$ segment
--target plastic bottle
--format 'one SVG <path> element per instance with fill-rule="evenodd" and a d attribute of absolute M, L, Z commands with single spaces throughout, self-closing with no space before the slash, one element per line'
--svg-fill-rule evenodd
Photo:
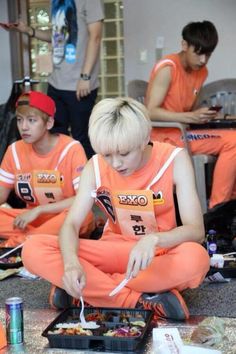
<path fill-rule="evenodd" d="M 214 254 L 217 253 L 217 240 L 216 231 L 214 229 L 210 229 L 207 234 L 207 250 L 210 257 Z"/>

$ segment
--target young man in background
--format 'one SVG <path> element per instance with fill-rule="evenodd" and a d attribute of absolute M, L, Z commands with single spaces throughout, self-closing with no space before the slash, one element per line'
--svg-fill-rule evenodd
<path fill-rule="evenodd" d="M 214 24 L 209 21 L 188 23 L 182 30 L 181 52 L 168 55 L 156 63 L 152 71 L 146 97 L 146 104 L 152 121 L 170 121 L 188 124 L 202 124 L 207 123 L 210 119 L 215 119 L 217 112 L 206 107 L 194 109 L 194 105 L 198 96 L 199 92 L 207 77 L 208 73 L 206 65 L 218 42 L 218 35 Z M 235 130 L 225 130 L 203 129 L 201 130 L 188 130 L 187 137 L 189 143 L 190 149 L 193 154 L 210 154 L 218 156 L 214 170 L 212 187 L 209 205 L 210 209 L 219 204 L 236 198 L 236 134 Z M 178 146 L 183 146 L 183 141 L 180 133 L 178 129 L 170 128 L 153 128 L 152 139 L 171 143 Z"/>

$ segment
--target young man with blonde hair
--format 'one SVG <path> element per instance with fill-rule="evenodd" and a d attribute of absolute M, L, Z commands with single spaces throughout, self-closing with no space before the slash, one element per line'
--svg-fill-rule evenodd
<path fill-rule="evenodd" d="M 140 102 L 127 98 L 102 99 L 94 108 L 89 122 L 89 134 L 92 145 L 97 154 L 90 159 L 82 173 L 78 194 L 60 231 L 59 238 L 44 234 L 39 237 L 29 237 L 23 248 L 23 261 L 28 270 L 44 278 L 63 289 L 74 298 L 79 298 L 83 294 L 85 301 L 93 306 L 140 308 L 151 308 L 160 317 L 183 320 L 189 317 L 189 312 L 180 292 L 187 288 L 195 288 L 202 282 L 209 267 L 209 258 L 205 249 L 201 246 L 204 236 L 204 229 L 200 206 L 195 187 L 194 176 L 190 159 L 186 151 L 168 144 L 150 142 L 151 126 L 147 110 Z M 100 240 L 84 240 L 79 237 L 82 223 L 86 215 L 92 208 L 94 201 L 107 213 L 108 221 Z M 176 226 L 175 209 L 173 197 L 175 187 L 183 226 Z M 130 279 L 125 287 L 113 297 L 108 295 L 125 277 Z"/>

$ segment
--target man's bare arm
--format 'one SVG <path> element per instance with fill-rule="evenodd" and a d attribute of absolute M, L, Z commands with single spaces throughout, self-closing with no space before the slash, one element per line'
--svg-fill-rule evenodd
<path fill-rule="evenodd" d="M 8 26 L 3 26 L 1 27 L 8 31 L 16 31 L 20 33 L 26 34 L 30 37 L 34 37 L 43 41 L 50 42 L 51 42 L 51 31 L 50 29 L 46 30 L 35 29 L 34 27 L 29 26 L 22 21 L 18 21 L 18 22 L 10 24 L 6 25 Z"/>
<path fill-rule="evenodd" d="M 209 120 L 215 118 L 216 112 L 208 110 L 208 108 L 204 107 L 188 112 L 177 112 L 169 111 L 161 107 L 162 104 L 167 94 L 171 84 L 171 66 L 166 66 L 158 70 L 153 81 L 146 98 L 146 105 L 149 111 L 150 116 L 151 120 L 156 121 L 170 121 L 183 123 L 188 124 L 192 123 L 199 124 L 204 123 Z"/>
<path fill-rule="evenodd" d="M 102 35 L 102 31 L 103 23 L 102 21 L 98 21 L 90 24 L 88 26 L 89 37 L 87 45 L 85 57 L 81 73 L 89 75 L 91 74 L 93 67 L 96 62 L 97 58 L 99 54 L 100 46 Z M 79 78 L 77 85 L 76 93 L 77 95 L 78 100 L 79 99 L 88 95 L 91 91 L 90 84 L 90 80 L 85 81 L 80 79 Z"/>

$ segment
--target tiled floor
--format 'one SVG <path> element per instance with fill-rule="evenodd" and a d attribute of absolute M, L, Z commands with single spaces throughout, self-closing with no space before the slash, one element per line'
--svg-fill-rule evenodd
<path fill-rule="evenodd" d="M 0 354 L 26 353 L 30 354 L 45 353 L 51 354 L 54 353 L 60 354 L 73 353 L 80 354 L 97 353 L 94 351 L 88 351 L 61 349 L 49 348 L 47 339 L 41 336 L 41 333 L 58 314 L 58 312 L 51 310 L 39 309 L 41 310 L 24 310 L 24 324 L 25 328 L 24 332 L 25 338 L 25 342 L 24 346 L 9 347 L 4 350 L 0 351 Z M 225 325 L 225 336 L 218 348 L 222 350 L 222 354 L 236 354 L 236 319 L 223 318 Z M 159 322 L 157 326 L 164 326 L 177 327 L 184 341 L 188 342 L 192 332 L 197 326 L 200 321 L 204 319 L 204 317 L 198 316 L 192 316 L 188 322 L 181 323 Z M 152 346 L 151 336 L 150 334 L 144 347 L 138 353 L 142 353 L 149 354 L 153 353 Z M 5 311 L 0 308 L 0 319 L 4 324 L 5 320 Z"/>

